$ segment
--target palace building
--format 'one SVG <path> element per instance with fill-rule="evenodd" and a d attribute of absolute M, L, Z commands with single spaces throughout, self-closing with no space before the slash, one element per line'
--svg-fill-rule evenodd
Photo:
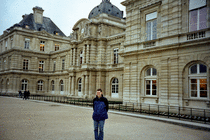
<path fill-rule="evenodd" d="M 65 36 L 63 32 L 55 25 L 51 19 L 43 15 L 44 11 L 41 7 L 33 7 L 33 13 L 27 15 L 23 15 L 22 21 L 7 29 L 4 32 L 0 37 L 0 94 L 18 94 L 18 90 L 30 90 L 31 94 L 40 95 L 65 96 L 79 98 L 91 98 L 95 97 L 96 89 L 101 88 L 105 96 L 109 99 L 135 103 L 145 103 L 165 105 L 186 106 L 204 108 L 210 107 L 210 41 L 210 1 L 206 0 L 126 0 L 120 3 L 126 7 L 126 18 L 123 17 L 123 12 L 121 11 L 108 0 L 102 0 L 102 2 L 91 10 L 87 18 L 82 18 L 75 23 L 70 36 Z"/>

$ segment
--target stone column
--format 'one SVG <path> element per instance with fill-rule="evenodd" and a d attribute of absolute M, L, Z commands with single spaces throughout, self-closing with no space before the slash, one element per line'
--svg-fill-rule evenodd
<path fill-rule="evenodd" d="M 86 63 L 89 64 L 89 53 L 90 45 L 87 45 L 86 58 Z"/>
<path fill-rule="evenodd" d="M 76 53 L 76 49 L 74 47 L 72 51 L 73 51 L 73 64 L 75 67 L 76 64 L 76 60 L 75 59 L 76 55 L 75 57 Z"/>
<path fill-rule="evenodd" d="M 96 53 L 96 47 L 94 43 L 92 43 L 90 50 L 90 64 L 97 64 L 96 61 L 97 61 L 96 56 L 97 58 Z"/>
<path fill-rule="evenodd" d="M 89 97 L 89 76 L 87 75 L 84 77 L 86 78 L 85 81 L 85 96 Z"/>
<path fill-rule="evenodd" d="M 111 46 L 108 46 L 107 49 L 106 56 L 107 60 L 107 64 L 111 64 Z"/>
<path fill-rule="evenodd" d="M 68 89 L 68 94 L 71 95 L 71 84 L 72 78 L 73 77 L 69 76 L 69 80 Z"/>
<path fill-rule="evenodd" d="M 82 80 L 82 94 L 85 95 L 86 95 L 85 84 L 86 81 L 85 78 L 87 76 L 83 75 Z"/>
<path fill-rule="evenodd" d="M 86 62 L 86 46 L 87 45 L 83 46 L 83 60 L 82 64 L 85 64 Z"/>
<path fill-rule="evenodd" d="M 69 62 L 70 66 L 74 65 L 72 63 L 73 50 L 72 48 L 70 51 Z"/>
<path fill-rule="evenodd" d="M 75 95 L 75 77 L 73 75 L 71 78 L 72 82 L 71 83 L 72 86 L 71 87 L 71 95 Z"/>

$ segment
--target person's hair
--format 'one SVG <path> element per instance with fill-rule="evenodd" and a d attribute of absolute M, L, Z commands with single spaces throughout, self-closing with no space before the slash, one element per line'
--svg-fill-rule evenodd
<path fill-rule="evenodd" d="M 96 90 L 102 92 L 102 89 L 98 89 Z"/>

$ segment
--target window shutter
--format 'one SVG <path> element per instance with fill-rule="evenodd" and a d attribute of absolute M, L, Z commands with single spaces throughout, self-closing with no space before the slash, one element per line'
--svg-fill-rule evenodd
<path fill-rule="evenodd" d="M 147 22 L 147 31 L 146 29 L 147 39 L 145 40 L 151 40 L 151 22 Z"/>
<path fill-rule="evenodd" d="M 191 10 L 196 9 L 201 7 L 206 6 L 206 0 L 189 0 L 189 10 Z"/>
<path fill-rule="evenodd" d="M 198 10 L 193 10 L 195 11 L 190 11 L 190 20 L 189 18 L 190 23 L 189 27 L 190 29 L 188 30 L 192 31 L 196 31 L 197 29 L 197 22 L 198 16 L 197 18 L 198 13 L 197 15 Z"/>
<path fill-rule="evenodd" d="M 200 30 L 203 29 L 207 28 L 207 7 L 205 7 L 199 10 L 199 28 Z"/>
<path fill-rule="evenodd" d="M 153 21 L 153 25 L 152 30 L 153 34 L 152 35 L 152 39 L 157 39 L 157 19 Z"/>

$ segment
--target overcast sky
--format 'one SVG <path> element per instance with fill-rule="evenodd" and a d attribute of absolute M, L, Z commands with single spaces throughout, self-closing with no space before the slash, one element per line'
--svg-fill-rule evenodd
<path fill-rule="evenodd" d="M 43 16 L 48 17 L 63 31 L 66 36 L 69 36 L 75 23 L 80 19 L 83 18 L 88 18 L 88 16 L 91 10 L 102 2 L 102 0 L 1 0 L 0 9 L 0 35 L 2 35 L 4 30 L 5 30 L 10 27 L 16 23 L 19 23 L 22 19 L 22 15 L 27 14 L 33 13 L 33 12 L 32 8 L 36 6 L 42 7 L 44 10 Z M 125 0 L 110 0 L 112 4 L 116 6 L 122 11 L 124 11 L 124 17 L 126 16 L 125 9 L 124 5 L 119 4 Z"/>

